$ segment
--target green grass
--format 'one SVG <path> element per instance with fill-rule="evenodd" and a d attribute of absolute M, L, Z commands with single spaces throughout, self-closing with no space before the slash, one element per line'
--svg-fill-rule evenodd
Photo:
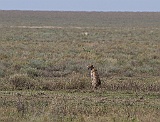
<path fill-rule="evenodd" d="M 0 15 L 3 19 L 0 23 L 0 121 L 27 122 L 27 121 L 36 122 L 52 121 L 65 122 L 71 121 L 80 122 L 104 122 L 109 121 L 139 122 L 143 121 L 147 122 L 158 122 L 160 110 L 160 55 L 159 51 L 160 43 L 159 17 L 159 13 L 117 13 L 111 12 L 107 13 L 85 12 L 39 12 L 7 11 L 0 11 Z M 101 89 L 96 90 L 92 90 L 89 72 L 86 66 L 92 63 L 98 70 L 102 83 Z"/>

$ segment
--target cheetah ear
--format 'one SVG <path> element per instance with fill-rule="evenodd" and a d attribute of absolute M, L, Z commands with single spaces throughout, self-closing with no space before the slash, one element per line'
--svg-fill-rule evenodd
<path fill-rule="evenodd" d="M 91 68 L 94 68 L 93 64 L 92 66 L 91 64 Z"/>
<path fill-rule="evenodd" d="M 88 70 L 91 69 L 91 65 L 89 65 L 87 66 Z"/>

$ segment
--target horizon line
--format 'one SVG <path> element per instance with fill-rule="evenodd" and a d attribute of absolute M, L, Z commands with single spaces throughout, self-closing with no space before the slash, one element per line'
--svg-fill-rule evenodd
<path fill-rule="evenodd" d="M 35 12 L 39 11 L 44 12 L 42 11 L 47 12 L 98 12 L 96 13 L 101 12 L 131 12 L 136 13 L 141 12 L 139 13 L 143 13 L 147 12 L 145 13 L 150 12 L 154 12 L 152 13 L 160 12 L 160 11 L 137 11 L 139 10 L 135 11 L 133 11 L 127 10 L 129 11 L 125 10 L 127 11 L 120 11 L 122 10 L 116 11 L 117 10 L 113 11 L 98 11 L 94 10 L 96 11 L 90 10 L 87 11 L 87 10 L 82 11 L 84 10 L 42 10 L 36 9 L 38 10 L 34 9 L 36 10 L 29 9 L 27 10 L 23 9 L 25 10 L 21 9 L 0 9 L 0 11 L 35 11 Z"/>

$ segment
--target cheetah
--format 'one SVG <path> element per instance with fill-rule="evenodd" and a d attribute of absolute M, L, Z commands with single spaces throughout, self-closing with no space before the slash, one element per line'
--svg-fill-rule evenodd
<path fill-rule="evenodd" d="M 92 82 L 91 80 L 92 84 L 92 86 L 94 89 L 98 89 L 96 88 L 98 87 L 101 85 L 101 81 L 99 77 L 98 71 L 95 69 L 93 65 L 89 65 L 88 67 L 87 65 L 88 70 L 91 70 L 91 78 Z"/>

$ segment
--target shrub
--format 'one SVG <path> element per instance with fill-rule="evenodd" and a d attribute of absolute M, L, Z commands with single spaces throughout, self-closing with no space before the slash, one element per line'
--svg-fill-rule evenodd
<path fill-rule="evenodd" d="M 4 79 L 2 78 L 0 78 L 0 91 L 11 90 L 12 90 L 12 85 Z"/>
<path fill-rule="evenodd" d="M 4 70 L 0 69 L 0 77 L 4 77 L 5 75 Z"/>
<path fill-rule="evenodd" d="M 26 89 L 34 89 L 35 88 L 34 79 L 33 81 L 30 77 L 29 78 L 27 74 L 15 74 L 11 76 L 10 75 L 9 82 L 13 85 L 13 89 L 19 90 Z"/>
<path fill-rule="evenodd" d="M 90 88 L 90 84 L 88 83 L 91 83 L 87 80 L 89 79 L 87 78 L 82 75 L 78 74 L 73 74 L 75 75 L 71 74 L 74 75 L 72 77 L 67 80 L 69 81 L 66 81 L 65 85 L 65 89 L 85 89 Z"/>
<path fill-rule="evenodd" d="M 32 59 L 32 61 L 31 59 L 29 63 L 32 68 L 43 69 L 47 66 L 46 65 L 44 61 L 42 60 Z"/>
<path fill-rule="evenodd" d="M 36 68 L 32 68 L 30 67 L 26 69 L 27 75 L 30 77 L 37 77 L 41 75 L 40 70 L 39 72 Z"/>

